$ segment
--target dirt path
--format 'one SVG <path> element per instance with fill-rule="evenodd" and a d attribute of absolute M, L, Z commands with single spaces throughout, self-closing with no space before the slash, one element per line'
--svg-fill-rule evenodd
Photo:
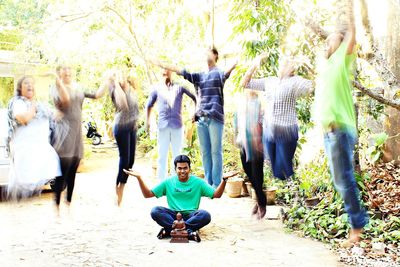
<path fill-rule="evenodd" d="M 130 178 L 126 187 L 123 206 L 119 208 L 115 206 L 114 181 L 117 163 L 117 156 L 114 148 L 105 153 L 93 153 L 90 160 L 85 162 L 85 172 L 78 175 L 73 203 L 69 212 L 64 207 L 61 218 L 54 217 L 52 194 L 48 192 L 29 200 L 18 203 L 0 203 L 0 266 L 157 266 L 170 266 L 178 264 L 201 266 L 344 266 L 337 262 L 337 257 L 324 244 L 285 233 L 281 223 L 276 220 L 265 220 L 258 222 L 250 218 L 249 213 L 253 202 L 248 198 L 233 199 L 225 196 L 218 200 L 203 199 L 201 207 L 212 213 L 212 223 L 201 231 L 203 241 L 199 243 L 181 244 L 171 244 L 166 240 L 159 241 L 155 236 L 159 229 L 149 216 L 151 208 L 156 205 L 166 205 L 165 199 L 143 199 L 135 180 Z M 150 176 L 146 178 L 149 185 L 153 185 L 157 182 L 151 176 L 152 172 L 147 159 L 137 159 L 136 167 L 142 172 Z M 268 207 L 267 216 L 277 212 L 277 207 Z"/>

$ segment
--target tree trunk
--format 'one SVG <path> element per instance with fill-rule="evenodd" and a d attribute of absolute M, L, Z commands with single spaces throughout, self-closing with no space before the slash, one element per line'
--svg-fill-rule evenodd
<path fill-rule="evenodd" d="M 385 44 L 385 52 L 388 63 L 390 69 L 398 80 L 400 77 L 400 4 L 396 1 L 389 1 L 389 6 L 388 23 Z M 400 164 L 400 136 L 396 135 L 400 133 L 400 111 L 388 106 L 386 108 L 386 113 L 388 116 L 385 120 L 384 125 L 385 131 L 389 136 L 393 136 L 393 138 L 389 138 L 385 146 L 383 159 L 386 161 L 390 161 L 395 160 L 397 164 Z M 385 98 L 393 99 L 393 95 L 400 89 L 396 86 L 391 86 L 385 90 Z"/>

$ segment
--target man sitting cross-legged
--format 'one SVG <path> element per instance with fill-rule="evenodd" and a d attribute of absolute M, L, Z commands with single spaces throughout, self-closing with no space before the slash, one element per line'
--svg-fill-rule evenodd
<path fill-rule="evenodd" d="M 186 228 L 189 234 L 189 239 L 199 242 L 201 241 L 198 230 L 210 223 L 211 219 L 210 213 L 204 210 L 199 210 L 200 199 L 204 196 L 211 198 L 220 198 L 223 194 L 228 177 L 224 177 L 220 185 L 215 189 L 209 185 L 202 179 L 190 174 L 190 159 L 185 155 L 180 155 L 175 158 L 174 162 L 175 170 L 177 174 L 163 181 L 151 190 L 145 184 L 140 174 L 131 170 L 125 170 L 126 173 L 137 178 L 144 197 L 146 198 L 167 196 L 168 208 L 158 206 L 153 208 L 151 212 L 151 216 L 159 225 L 163 227 L 157 237 L 161 239 L 169 236 L 178 211 L 183 215 L 183 219 L 185 220 Z"/>

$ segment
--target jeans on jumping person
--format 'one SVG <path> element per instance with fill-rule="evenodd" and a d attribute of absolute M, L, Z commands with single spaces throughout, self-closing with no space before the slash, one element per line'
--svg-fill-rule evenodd
<path fill-rule="evenodd" d="M 353 229 L 359 229 L 364 227 L 368 222 L 368 216 L 361 204 L 359 190 L 354 176 L 353 157 L 353 152 L 356 141 L 356 134 L 349 130 L 336 129 L 332 131 L 325 133 L 324 140 L 326 153 L 328 158 L 332 179 L 335 187 L 343 199 L 346 213 L 347 212 L 350 224 Z"/>
<path fill-rule="evenodd" d="M 207 117 L 201 117 L 197 123 L 198 136 L 200 144 L 200 148 L 202 157 L 202 161 L 206 179 L 209 184 L 216 189 L 221 182 L 223 171 L 222 167 L 223 163 L 222 146 L 222 141 L 224 124 L 214 119 Z"/>

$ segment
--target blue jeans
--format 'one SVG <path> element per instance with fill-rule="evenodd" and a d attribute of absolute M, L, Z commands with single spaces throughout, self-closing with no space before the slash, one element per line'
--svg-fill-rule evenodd
<path fill-rule="evenodd" d="M 176 129 L 168 127 L 163 129 L 159 129 L 158 134 L 158 167 L 157 165 L 158 171 L 158 178 L 163 181 L 168 175 L 167 165 L 169 145 L 171 144 L 172 150 L 172 163 L 175 158 L 181 153 L 182 145 L 182 141 L 183 131 L 182 127 Z M 175 174 L 174 168 L 172 164 L 171 169 Z"/>
<path fill-rule="evenodd" d="M 284 142 L 280 141 L 275 142 L 273 141 L 269 141 L 265 140 L 265 146 L 268 153 L 268 156 L 271 163 L 273 174 L 276 177 L 282 180 L 287 179 L 294 174 L 293 165 L 293 160 L 297 145 L 297 139 L 292 140 Z"/>
<path fill-rule="evenodd" d="M 116 183 L 118 185 L 121 183 L 127 183 L 128 175 L 122 170 L 132 168 L 134 163 L 136 147 L 136 130 L 131 127 L 126 127 L 115 125 L 113 129 L 119 152 L 119 168 Z"/>
<path fill-rule="evenodd" d="M 222 176 L 222 167 L 223 163 L 222 152 L 222 144 L 223 130 L 224 124 L 213 119 L 206 117 L 201 117 L 197 123 L 198 138 L 199 138 L 202 161 L 206 179 L 210 185 L 211 185 L 216 189 L 221 182 Z"/>
<path fill-rule="evenodd" d="M 177 212 L 167 208 L 158 206 L 151 209 L 151 216 L 154 221 L 165 229 L 167 233 L 171 232 L 173 223 L 176 219 Z M 186 228 L 190 232 L 196 231 L 209 224 L 211 220 L 211 217 L 210 213 L 204 210 L 198 210 L 186 215 L 182 214 L 185 222 Z"/>
<path fill-rule="evenodd" d="M 336 189 L 343 199 L 345 210 L 348 215 L 350 224 L 353 229 L 359 229 L 364 227 L 368 222 L 368 216 L 365 210 L 361 205 L 359 190 L 354 176 L 353 157 L 353 152 L 356 141 L 356 135 L 350 131 L 335 129 L 334 131 L 326 133 L 324 137 L 325 148 L 329 163 L 332 178 Z"/>

